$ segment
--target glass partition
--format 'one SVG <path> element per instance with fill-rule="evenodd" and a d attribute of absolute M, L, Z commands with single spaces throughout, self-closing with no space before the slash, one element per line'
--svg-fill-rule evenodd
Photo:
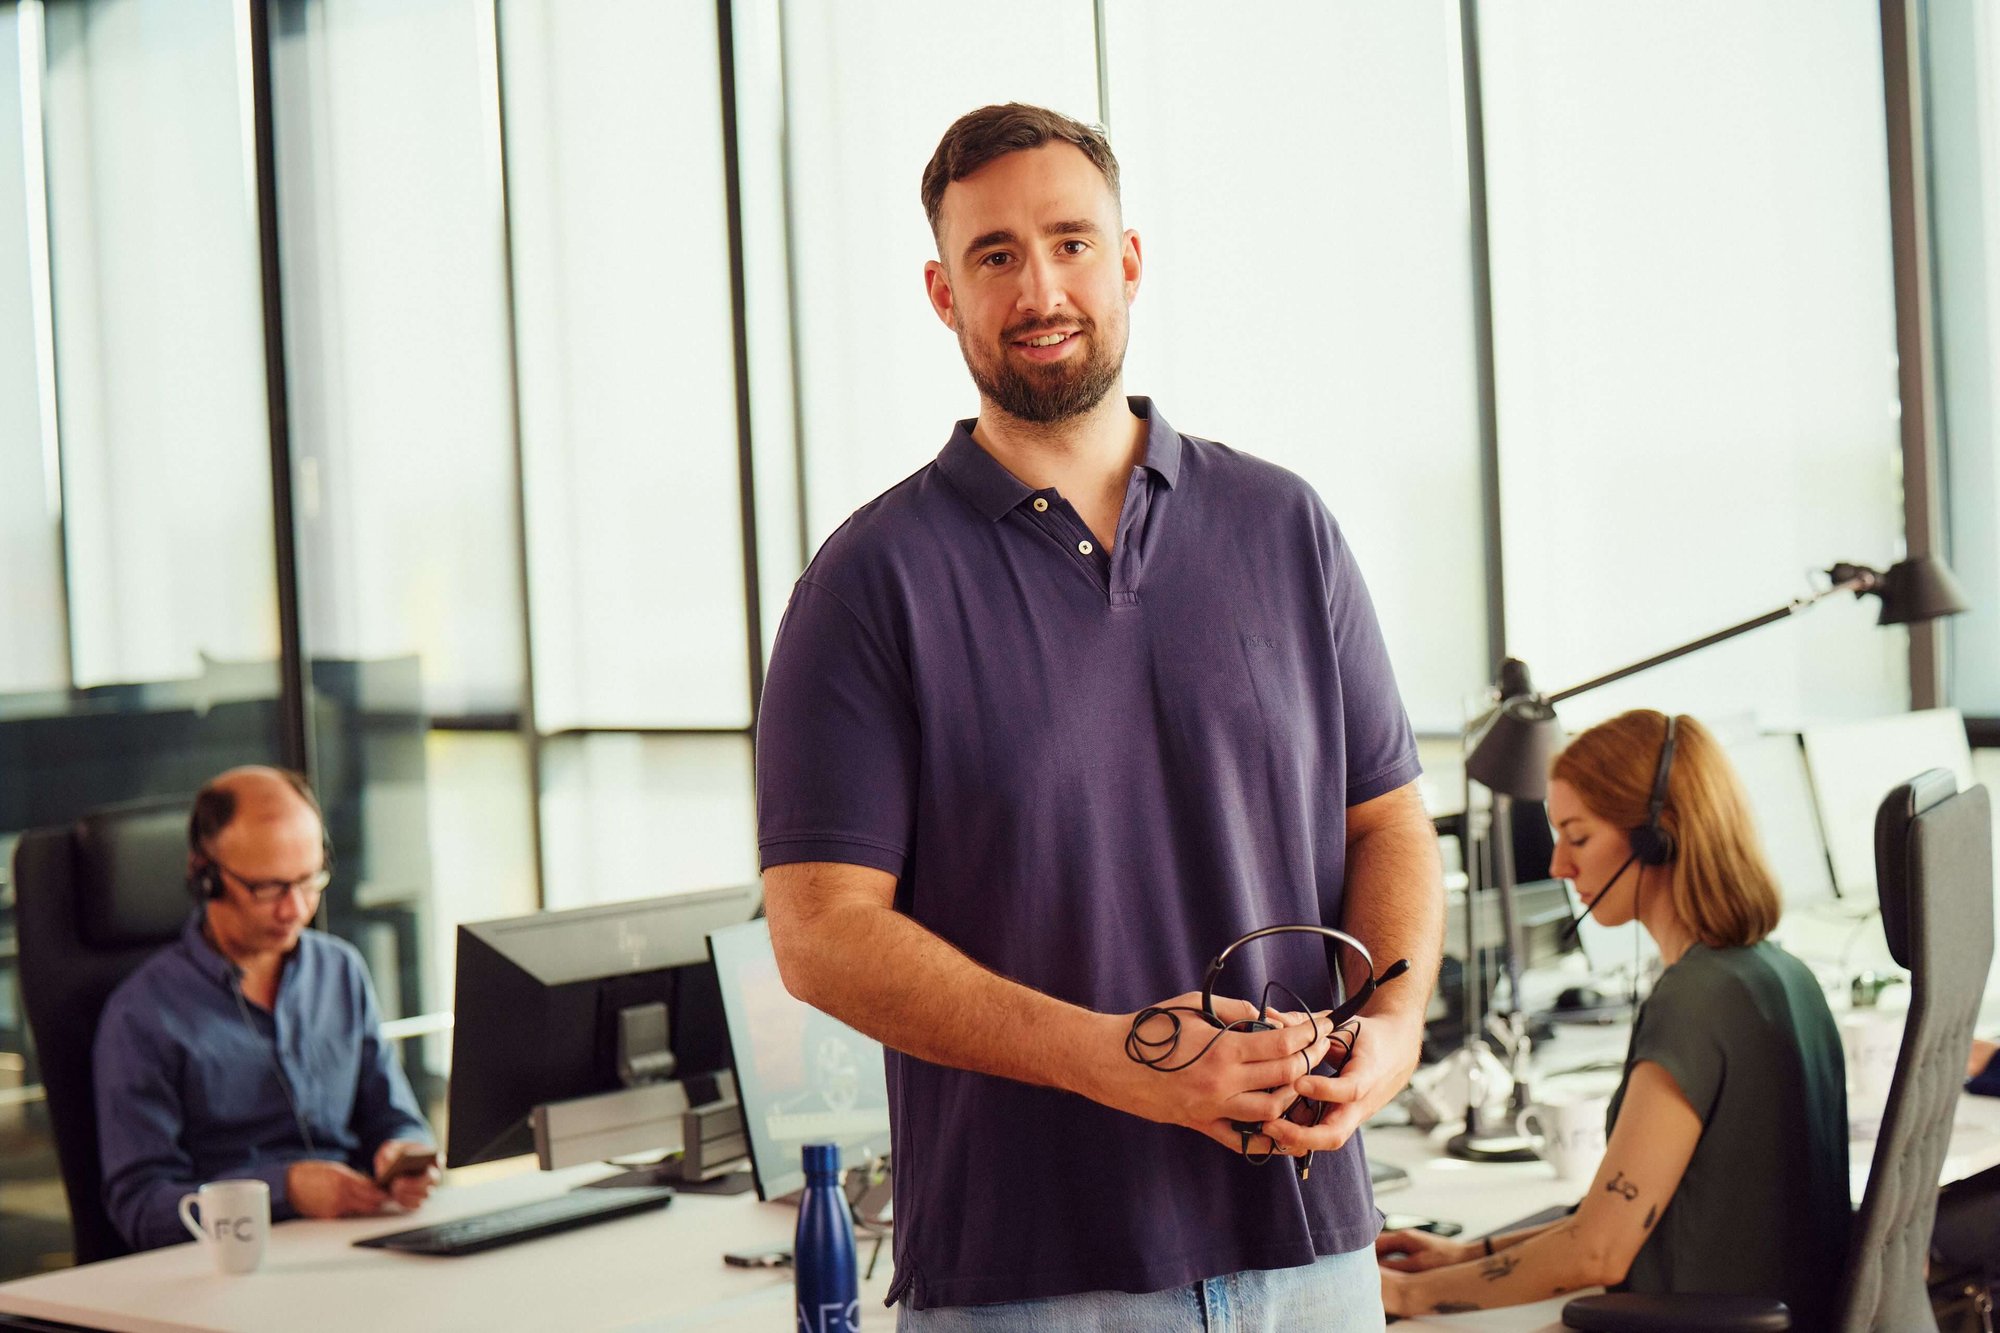
<path fill-rule="evenodd" d="M 1384 6 L 1264 5 L 1257 25 L 1202 0 L 1115 0 L 1107 7 L 1111 131 L 1123 168 L 1126 221 L 1145 242 L 1146 275 L 1133 315 L 1127 387 L 1156 397 L 1175 426 L 1288 466 L 1314 484 L 1339 521 L 1367 577 L 1405 702 L 1419 730 L 1455 731 L 1465 697 L 1486 679 L 1485 580 L 1458 6 L 1450 0 Z M 1230 97 L 1190 96 L 1188 91 L 1219 80 L 1233 87 Z"/>
<path fill-rule="evenodd" d="M 1547 689 L 1568 685 L 1782 604 L 1811 587 L 1810 574 L 1843 559 L 1881 566 L 1899 557 L 1902 509 L 1879 10 L 1866 0 L 1811 5 L 1741 4 L 1726 0 L 1642 8 L 1566 0 L 1495 0 L 1481 5 L 1508 643 Z M 1875 604 L 1840 598 L 1804 616 L 1579 698 L 1563 710 L 1571 726 L 1642 704 L 1714 714 L 1754 712 L 1767 727 L 1895 711 L 1908 706 L 1907 633 L 1874 629 Z"/>
<path fill-rule="evenodd" d="M 24 830 L 64 826 L 98 808 L 141 800 L 183 803 L 208 776 L 239 763 L 276 761 L 282 747 L 273 498 L 245 7 L 226 0 L 65 0 L 47 4 L 0 4 L 0 582 L 8 599 L 0 643 L 0 1156 L 7 1164 L 0 1216 L 0 1276 L 14 1277 L 67 1261 L 70 1238 L 35 1057 L 18 991 L 13 852 Z M 178 881 L 158 888 L 178 901 Z"/>
<path fill-rule="evenodd" d="M 545 733 L 580 727 L 748 727 L 750 709 L 729 236 L 725 203 L 721 89 L 714 7 L 507 0 L 500 12 L 537 722 Z"/>
<path fill-rule="evenodd" d="M 942 6 L 922 0 L 887 0 L 865 5 L 785 4 L 784 11 L 798 371 L 810 554 L 854 509 L 933 459 L 958 419 L 977 415 L 977 398 L 953 335 L 938 321 L 925 296 L 922 265 L 936 253 L 919 197 L 920 177 L 941 135 L 959 115 L 988 103 L 1016 100 L 1044 104 L 1090 122 L 1098 119 L 1092 6 L 1072 0 L 1024 0 L 1007 9 L 1004 30 L 1033 35 L 1033 41 L 995 41 L 995 13 L 981 7 Z"/>

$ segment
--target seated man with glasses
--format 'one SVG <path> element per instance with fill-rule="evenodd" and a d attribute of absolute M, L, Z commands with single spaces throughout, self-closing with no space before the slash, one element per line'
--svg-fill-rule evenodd
<path fill-rule="evenodd" d="M 302 778 L 274 769 L 248 766 L 215 777 L 196 797 L 189 825 L 188 887 L 197 905 L 179 939 L 148 960 L 113 992 L 100 1022 L 93 1052 L 105 1205 L 116 1227 L 136 1250 L 188 1240 L 176 1212 L 180 1196 L 213 1179 L 255 1178 L 270 1185 L 272 1218 L 369 1215 L 391 1203 L 416 1208 L 437 1178 L 436 1166 L 388 1178 L 395 1159 L 435 1142 L 380 1026 L 378 1008 L 361 957 L 348 942 L 308 928 L 331 876 L 330 849 L 317 803 Z"/>

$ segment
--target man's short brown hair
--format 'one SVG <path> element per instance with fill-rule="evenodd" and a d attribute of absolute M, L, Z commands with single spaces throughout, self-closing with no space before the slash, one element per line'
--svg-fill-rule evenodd
<path fill-rule="evenodd" d="M 950 183 L 961 180 L 992 161 L 1013 152 L 1037 148 L 1052 142 L 1068 143 L 1079 149 L 1102 174 L 1115 202 L 1120 199 L 1119 166 L 1103 130 L 1048 109 L 1019 103 L 986 106 L 961 116 L 944 134 L 922 176 L 921 197 L 933 234 L 937 235 L 944 192 Z"/>

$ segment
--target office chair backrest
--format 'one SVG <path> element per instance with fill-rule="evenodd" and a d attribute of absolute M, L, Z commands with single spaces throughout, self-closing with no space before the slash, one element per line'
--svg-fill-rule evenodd
<path fill-rule="evenodd" d="M 1892 956 L 1911 973 L 1911 1005 L 1865 1194 L 1857 1211 L 1838 1307 L 1843 1333 L 1898 1333 L 1936 1329 L 1925 1284 L 1925 1264 L 1935 1216 L 1939 1174 L 1947 1150 L 1966 1057 L 1993 952 L 1993 871 L 1989 799 L 1983 786 L 1957 794 L 1954 776 L 1934 768 L 1895 788 L 1878 808 L 1875 832 L 1878 888 L 1884 929 Z"/>
<path fill-rule="evenodd" d="M 103 1208 L 91 1055 L 96 1027 L 109 994 L 144 959 L 179 932 L 191 907 L 184 888 L 188 800 L 121 807 L 95 813 L 67 828 L 30 830 L 15 849 L 14 870 L 22 992 L 26 1016 L 34 1038 L 70 1212 L 76 1262 L 87 1263 L 129 1252 Z"/>

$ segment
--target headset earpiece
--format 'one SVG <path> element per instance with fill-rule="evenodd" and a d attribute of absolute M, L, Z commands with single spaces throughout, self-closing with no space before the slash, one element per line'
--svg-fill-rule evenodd
<path fill-rule="evenodd" d="M 1674 839 L 1663 829 L 1648 825 L 1631 831 L 1630 844 L 1634 854 L 1639 863 L 1645 866 L 1660 866 L 1671 860 L 1674 854 Z"/>
<path fill-rule="evenodd" d="M 219 899 L 223 896 L 224 888 L 215 866 L 205 859 L 189 872 L 187 883 L 190 894 L 198 903 Z"/>
<path fill-rule="evenodd" d="M 1668 798 L 1669 782 L 1676 745 L 1676 721 L 1674 715 L 1667 714 L 1664 739 L 1648 804 L 1647 822 L 1629 832 L 1630 847 L 1634 858 L 1643 866 L 1660 866 L 1673 859 L 1677 850 L 1674 837 L 1662 824 L 1662 816 Z"/>

